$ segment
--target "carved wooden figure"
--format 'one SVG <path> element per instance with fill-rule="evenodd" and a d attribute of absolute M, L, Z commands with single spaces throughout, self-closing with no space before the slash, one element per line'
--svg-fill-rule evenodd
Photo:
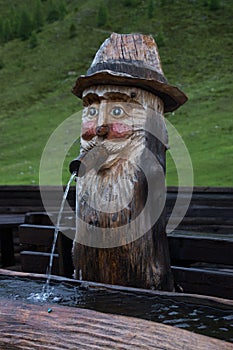
<path fill-rule="evenodd" d="M 156 44 L 152 37 L 139 34 L 122 35 L 113 33 L 101 46 L 86 76 L 79 77 L 73 90 L 76 95 L 83 99 L 84 108 L 82 120 L 81 145 L 80 156 L 70 164 L 70 170 L 77 172 L 77 229 L 73 247 L 73 258 L 75 269 L 75 277 L 98 282 L 164 290 L 173 290 L 173 279 L 171 274 L 167 239 L 165 229 L 165 154 L 168 141 L 163 112 L 174 110 L 186 101 L 186 97 L 179 89 L 168 84 L 164 77 Z"/>

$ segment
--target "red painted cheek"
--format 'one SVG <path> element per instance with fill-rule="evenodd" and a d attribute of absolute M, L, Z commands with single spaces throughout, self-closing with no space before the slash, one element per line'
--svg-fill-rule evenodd
<path fill-rule="evenodd" d="M 89 141 L 90 140 L 95 136 L 96 136 L 96 126 L 95 122 L 91 121 L 87 122 L 84 122 L 82 125 L 82 137 L 85 141 Z"/>
<path fill-rule="evenodd" d="M 115 122 L 117 123 L 113 123 L 109 124 L 109 128 L 108 139 L 120 138 L 124 138 L 132 134 L 132 127 L 126 124 L 122 123 L 121 123 Z"/>

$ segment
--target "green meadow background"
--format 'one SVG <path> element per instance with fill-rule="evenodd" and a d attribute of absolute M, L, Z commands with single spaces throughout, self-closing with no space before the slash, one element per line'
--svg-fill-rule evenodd
<path fill-rule="evenodd" d="M 74 113 L 81 110 L 83 104 L 70 92 L 78 75 L 85 73 L 101 43 L 113 32 L 124 33 L 138 32 L 153 35 L 158 45 L 165 75 L 170 83 L 177 86 L 186 93 L 189 99 L 187 103 L 175 112 L 165 115 L 181 136 L 190 154 L 194 171 L 194 184 L 198 186 L 232 186 L 232 155 L 233 151 L 232 140 L 233 125 L 232 116 L 233 105 L 232 90 L 232 56 L 233 50 L 232 33 L 233 1 L 221 0 L 106 0 L 100 1 L 84 0 L 0 0 L 0 159 L 1 163 L 0 184 L 21 184 L 30 185 L 39 183 L 39 170 L 41 155 L 50 136 L 62 122 Z M 63 166 L 63 182 L 67 183 L 69 176 L 68 165 L 71 159 L 78 155 L 78 140 L 68 150 Z M 177 174 L 175 165 L 168 151 L 167 164 L 167 185 L 177 185 Z M 59 141 L 60 147 L 68 147 L 69 132 Z M 71 127 L 77 130 L 77 140 L 80 127 L 80 116 Z M 53 154 L 51 150 L 51 165 L 53 160 Z"/>

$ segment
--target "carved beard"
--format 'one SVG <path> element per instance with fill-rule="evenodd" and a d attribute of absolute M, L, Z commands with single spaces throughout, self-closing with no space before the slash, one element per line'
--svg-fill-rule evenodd
<path fill-rule="evenodd" d="M 118 220 L 121 224 L 129 222 L 130 212 L 130 208 L 133 202 L 134 190 L 135 185 L 138 181 L 138 176 L 140 159 L 144 146 L 144 133 L 139 131 L 134 133 L 131 137 L 124 140 L 107 140 L 99 141 L 97 138 L 89 143 L 85 141 L 81 143 L 85 148 L 85 152 L 89 151 L 98 145 L 103 147 L 110 155 L 104 162 L 98 171 L 92 169 L 81 178 L 78 179 L 77 188 L 77 195 L 79 199 L 79 207 L 81 218 L 86 222 L 102 227 L 106 227 L 106 222 L 108 227 L 116 227 Z"/>

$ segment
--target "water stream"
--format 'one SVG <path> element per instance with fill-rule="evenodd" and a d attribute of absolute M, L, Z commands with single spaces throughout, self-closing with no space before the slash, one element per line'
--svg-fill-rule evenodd
<path fill-rule="evenodd" d="M 47 278 L 41 293 L 31 293 L 29 297 L 29 299 L 35 300 L 36 301 L 47 301 L 49 298 L 53 293 L 53 289 L 50 285 L 53 264 L 54 254 L 57 240 L 60 227 L 60 224 L 64 207 L 72 181 L 73 181 L 76 176 L 76 172 L 73 172 L 71 176 L 66 187 L 62 200 L 55 227 L 54 231 L 54 235 L 50 257 L 49 263 L 46 274 Z"/>

